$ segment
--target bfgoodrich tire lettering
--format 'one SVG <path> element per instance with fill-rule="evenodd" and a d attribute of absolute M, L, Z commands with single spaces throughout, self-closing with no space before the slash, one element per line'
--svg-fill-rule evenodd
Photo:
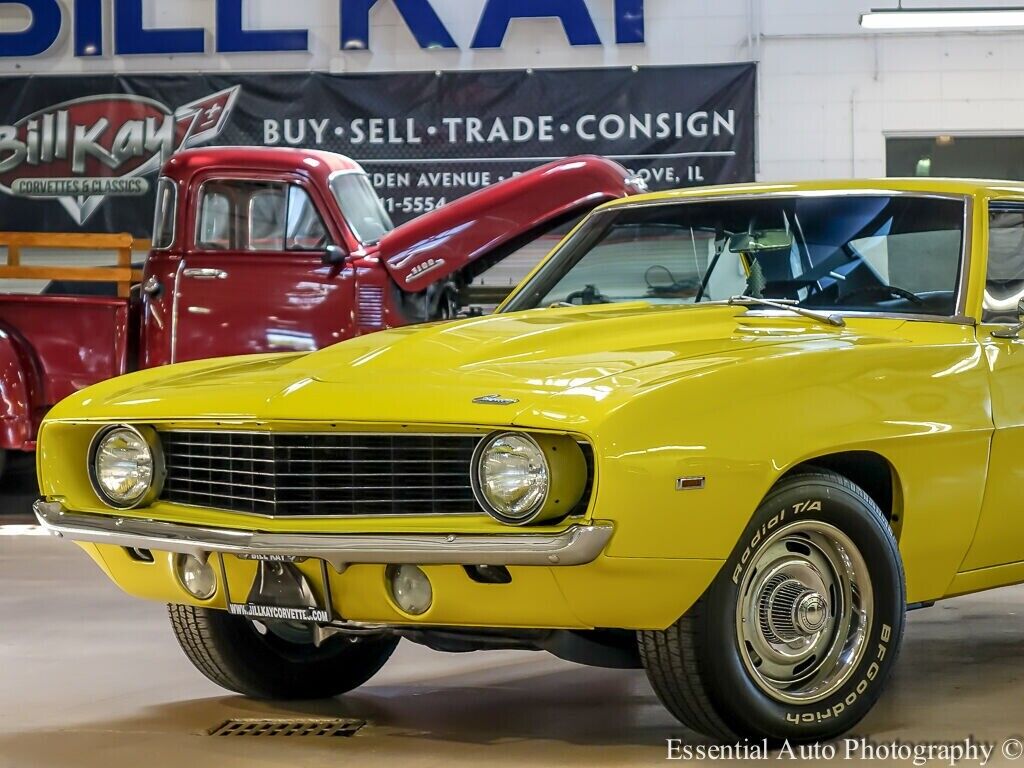
<path fill-rule="evenodd" d="M 398 638 L 361 638 L 355 642 L 337 635 L 318 647 L 288 642 L 270 633 L 262 636 L 248 620 L 221 611 L 182 605 L 168 605 L 173 632 L 187 657 L 209 680 L 226 689 L 250 697 L 272 699 L 324 699 L 345 693 L 364 684 L 385 664 L 397 646 Z"/>
<path fill-rule="evenodd" d="M 641 652 L 652 685 L 665 706 L 688 727 L 727 742 L 745 738 L 800 741 L 832 738 L 850 729 L 868 712 L 880 695 L 899 651 L 905 620 L 905 581 L 895 539 L 883 514 L 867 493 L 841 475 L 823 470 L 794 475 L 781 481 L 761 504 L 717 579 L 687 614 L 666 630 L 639 632 Z M 792 562 L 807 561 L 807 579 L 792 579 L 791 561 L 777 553 L 783 546 L 793 551 Z M 795 666 L 775 665 L 775 641 L 783 651 L 807 654 Z M 841 579 L 829 580 L 830 546 L 842 567 Z M 849 644 L 844 655 L 836 651 L 831 636 Z M 778 578 L 771 578 L 773 564 L 780 562 Z M 848 620 L 841 614 L 850 607 Z"/>

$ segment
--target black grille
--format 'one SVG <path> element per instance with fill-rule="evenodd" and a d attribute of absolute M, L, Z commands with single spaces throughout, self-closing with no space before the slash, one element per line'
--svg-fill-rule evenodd
<path fill-rule="evenodd" d="M 481 513 L 473 497 L 469 476 L 472 453 L 480 437 L 471 435 L 420 436 L 406 435 L 249 433 L 225 431 L 210 432 L 162 432 L 161 437 L 167 465 L 167 476 L 161 498 L 172 502 L 245 513 L 280 516 L 316 516 Z"/>

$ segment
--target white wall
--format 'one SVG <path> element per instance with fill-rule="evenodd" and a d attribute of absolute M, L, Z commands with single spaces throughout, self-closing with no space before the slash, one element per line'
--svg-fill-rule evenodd
<path fill-rule="evenodd" d="M 796 177 L 879 176 L 885 173 L 885 134 L 1024 133 L 1024 30 L 995 33 L 947 34 L 870 34 L 859 29 L 857 15 L 868 7 L 868 0 L 829 0 L 823 4 L 801 0 L 766 0 L 760 42 L 761 77 L 760 174 L 763 178 Z M 939 3 L 930 1 L 926 5 L 969 5 L 971 0 Z M 884 0 L 876 0 L 872 6 L 894 5 Z M 824 6 L 828 9 L 820 12 L 807 9 Z"/>
<path fill-rule="evenodd" d="M 859 29 L 858 15 L 873 5 L 895 5 L 895 0 L 646 0 L 647 40 L 645 45 L 613 46 L 612 0 L 587 0 L 606 45 L 588 48 L 570 48 L 558 22 L 551 20 L 514 21 L 502 50 L 468 51 L 484 0 L 431 0 L 463 51 L 422 51 L 389 1 L 381 0 L 372 15 L 371 52 L 339 52 L 337 0 L 248 0 L 247 23 L 254 28 L 300 27 L 310 29 L 310 53 L 73 58 L 67 24 L 61 40 L 49 53 L 27 60 L 0 59 L 0 75 L 38 72 L 324 70 L 332 72 L 706 63 L 749 60 L 760 61 L 759 177 L 765 179 L 884 175 L 884 135 L 904 133 L 1024 133 L 1024 30 L 996 33 L 950 34 L 872 34 Z M 146 24 L 157 26 L 204 26 L 207 31 L 207 49 L 213 50 L 213 0 L 148 0 Z M 908 0 L 907 5 L 1012 5 L 1019 0 Z M 0 30 L 23 27 L 23 14 L 12 6 L 0 6 Z"/>
<path fill-rule="evenodd" d="M 193 71 L 316 70 L 333 72 L 593 66 L 654 63 L 670 64 L 749 59 L 744 49 L 753 7 L 749 0 L 645 0 L 647 19 L 647 42 L 643 45 L 613 46 L 613 0 L 585 0 L 600 33 L 609 44 L 599 47 L 570 47 L 558 20 L 514 20 L 501 50 L 468 50 L 486 0 L 429 0 L 463 51 L 421 50 L 390 0 L 379 0 L 371 13 L 371 51 L 344 52 L 339 50 L 339 0 L 245 0 L 244 12 L 247 29 L 280 29 L 299 28 L 309 30 L 309 53 L 198 55 L 73 58 L 69 23 L 65 24 L 61 40 L 46 54 L 26 60 L 0 59 L 0 75 L 27 72 Z M 207 51 L 214 51 L 213 35 L 215 8 L 214 0 L 144 0 L 144 20 L 147 27 L 205 27 Z M 23 28 L 28 17 L 19 6 L 0 5 L 0 31 Z M 109 8 L 106 14 L 106 49 L 111 49 Z M 67 21 L 73 0 L 60 0 Z"/>

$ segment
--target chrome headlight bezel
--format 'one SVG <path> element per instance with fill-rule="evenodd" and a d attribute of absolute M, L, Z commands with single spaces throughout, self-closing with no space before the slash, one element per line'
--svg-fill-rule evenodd
<path fill-rule="evenodd" d="M 98 430 L 91 440 L 87 456 L 87 466 L 88 474 L 93 491 L 103 503 L 113 508 L 127 510 L 151 504 L 160 495 L 166 475 L 164 456 L 159 438 L 155 430 L 147 426 L 138 427 L 128 424 L 113 424 Z M 125 500 L 113 498 L 104 490 L 99 480 L 96 460 L 98 451 L 105 441 L 113 434 L 124 430 L 134 435 L 147 447 L 152 468 L 152 476 L 146 490 L 136 498 Z"/>
<path fill-rule="evenodd" d="M 546 453 L 536 439 L 525 433 L 513 431 L 504 431 L 491 434 L 480 441 L 474 451 L 471 463 L 471 486 L 477 502 L 490 516 L 502 523 L 509 525 L 525 525 L 534 521 L 543 510 L 551 492 L 552 474 Z M 487 496 L 481 476 L 481 468 L 489 450 L 497 441 L 509 437 L 521 439 L 535 449 L 543 467 L 547 485 L 541 498 L 528 508 L 528 512 L 520 517 L 514 517 L 497 508 Z"/>

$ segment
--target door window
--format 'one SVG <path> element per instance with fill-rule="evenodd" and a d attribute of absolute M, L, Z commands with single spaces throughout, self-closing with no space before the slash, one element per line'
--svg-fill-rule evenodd
<path fill-rule="evenodd" d="M 292 185 L 289 189 L 287 208 L 287 250 L 323 250 L 328 243 L 328 235 L 322 219 L 306 190 L 298 186 Z"/>
<path fill-rule="evenodd" d="M 197 247 L 210 250 L 240 250 L 273 252 L 323 250 L 331 243 L 323 220 L 307 191 L 298 185 L 281 183 L 243 180 L 217 180 L 204 183 L 200 193 Z"/>
<path fill-rule="evenodd" d="M 173 182 L 166 178 L 161 178 L 158 185 L 156 199 L 155 217 L 152 236 L 152 248 L 157 249 L 169 248 L 173 244 L 176 213 L 176 188 Z"/>
<path fill-rule="evenodd" d="M 249 203 L 249 249 L 259 251 L 281 251 L 284 247 L 285 220 L 287 203 L 283 187 L 269 187 L 255 192 L 251 197 Z"/>
<path fill-rule="evenodd" d="M 232 239 L 231 202 L 230 198 L 226 191 L 216 188 L 210 188 L 204 186 L 202 195 L 198 245 L 203 248 L 213 250 L 226 250 L 232 248 L 234 244 Z"/>
<path fill-rule="evenodd" d="M 983 321 L 995 323 L 1018 323 L 1017 305 L 1024 296 L 1024 205 L 994 206 L 989 211 L 989 242 L 986 286 L 983 310 Z"/>

